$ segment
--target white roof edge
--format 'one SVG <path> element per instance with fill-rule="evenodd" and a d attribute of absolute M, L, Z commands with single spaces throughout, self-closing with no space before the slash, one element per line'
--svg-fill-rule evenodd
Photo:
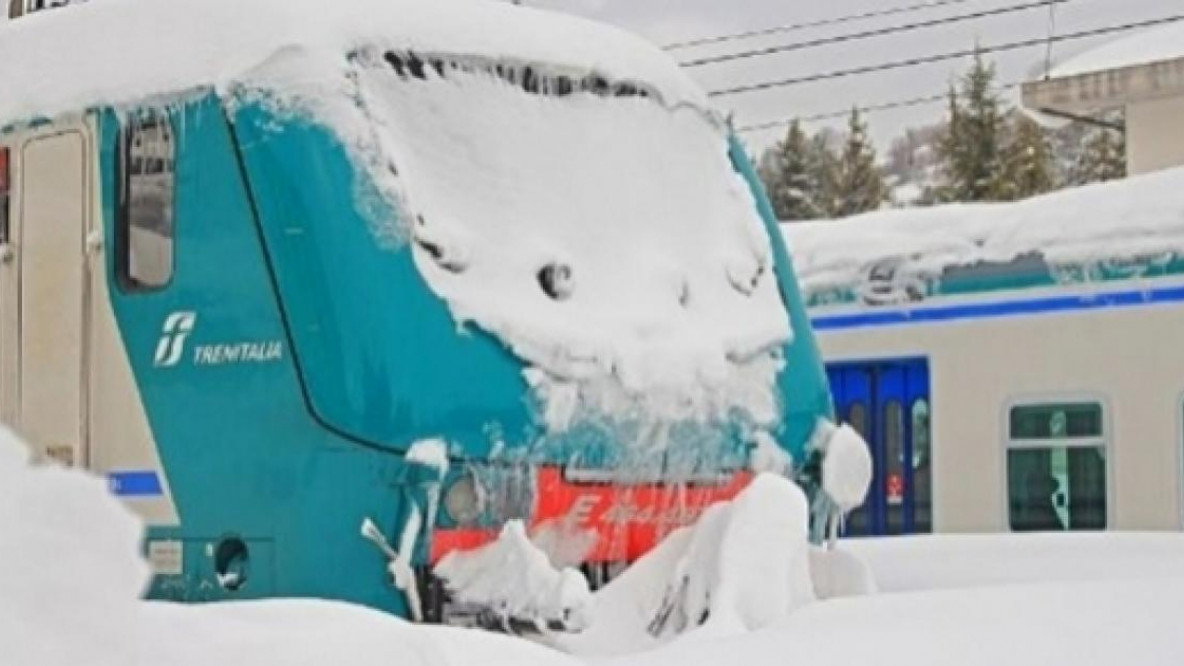
<path fill-rule="evenodd" d="M 116 105 L 206 86 L 220 87 L 235 82 L 279 52 L 295 46 L 340 62 L 349 51 L 370 47 L 540 63 L 597 73 L 612 79 L 645 83 L 669 101 L 707 108 L 707 96 L 662 51 L 635 35 L 582 18 L 485 0 L 150 0 L 102 0 L 34 14 L 0 24 L 0 88 L 16 93 L 0 95 L 0 126 L 100 105 Z"/>
<path fill-rule="evenodd" d="M 1085 51 L 1064 61 L 1049 72 L 1049 78 L 1064 78 L 1103 71 L 1127 68 L 1184 58 L 1184 21 L 1179 21 L 1138 32 Z"/>

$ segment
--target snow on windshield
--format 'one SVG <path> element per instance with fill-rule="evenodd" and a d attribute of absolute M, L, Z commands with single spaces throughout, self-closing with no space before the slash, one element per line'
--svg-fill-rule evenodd
<path fill-rule="evenodd" d="M 562 431 L 581 410 L 670 421 L 721 419 L 739 410 L 757 423 L 773 422 L 779 410 L 774 381 L 782 365 L 780 349 L 792 336 L 775 277 L 770 242 L 747 185 L 731 166 L 725 133 L 700 110 L 687 106 L 671 108 L 646 95 L 533 94 L 489 72 L 450 70 L 442 77 L 430 66 L 423 77 L 399 76 L 387 57 L 359 67 L 358 86 L 390 165 L 375 174 L 380 181 L 397 171 L 401 216 L 412 220 L 417 264 L 433 290 L 447 300 L 458 322 L 473 322 L 496 335 L 531 366 L 527 376 L 545 402 L 547 424 Z"/>

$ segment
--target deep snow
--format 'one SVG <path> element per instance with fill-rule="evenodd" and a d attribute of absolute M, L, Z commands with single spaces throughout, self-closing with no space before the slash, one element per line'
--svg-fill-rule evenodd
<path fill-rule="evenodd" d="M 723 663 L 824 665 L 870 663 L 886 666 L 928 664 L 1067 666 L 1184 663 L 1184 643 L 1177 627 L 1184 610 L 1184 539 L 1181 535 L 1049 535 L 946 537 L 840 542 L 840 550 L 825 552 L 806 547 L 804 496 L 784 479 L 764 474 L 737 501 L 713 508 L 697 527 L 681 530 L 596 596 L 591 628 L 583 635 L 559 643 L 586 656 L 579 659 L 523 640 L 471 630 L 419 626 L 364 608 L 312 599 L 189 605 L 137 601 L 147 579 L 147 567 L 138 553 L 139 525 L 98 479 L 78 471 L 29 465 L 26 448 L 6 431 L 0 433 L 0 663 L 16 666 L 126 666 L 130 664 L 289 666 L 334 664 L 424 666 L 574 666 L 581 663 L 704 666 Z M 874 595 L 874 575 L 889 592 Z"/>

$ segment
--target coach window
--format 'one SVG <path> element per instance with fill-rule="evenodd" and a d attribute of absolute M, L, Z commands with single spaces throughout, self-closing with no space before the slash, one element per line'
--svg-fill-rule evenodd
<path fill-rule="evenodd" d="M 1105 529 L 1107 508 L 1106 440 L 1102 405 L 1095 402 L 1029 404 L 1013 406 L 1009 412 L 1007 455 L 1009 518 L 1011 530 L 1018 531 L 1095 530 Z"/>
<path fill-rule="evenodd" d="M 9 161 L 10 153 L 8 148 L 0 148 L 0 246 L 9 243 L 10 225 L 10 215 L 9 206 L 11 185 L 10 174 L 10 165 Z"/>
<path fill-rule="evenodd" d="M 121 135 L 121 162 L 119 222 L 117 229 L 117 265 L 121 286 L 130 291 L 145 291 L 159 289 L 167 285 L 172 278 L 174 267 L 175 144 L 173 131 L 166 117 L 151 116 L 129 122 Z"/>
<path fill-rule="evenodd" d="M 932 531 L 931 468 L 931 445 L 930 408 L 928 400 L 922 398 L 914 401 L 911 408 L 912 442 L 913 446 L 912 463 L 914 514 L 914 532 L 925 533 Z"/>

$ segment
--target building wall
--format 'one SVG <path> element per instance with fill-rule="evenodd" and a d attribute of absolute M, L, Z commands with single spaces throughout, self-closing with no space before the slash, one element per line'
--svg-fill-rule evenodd
<path fill-rule="evenodd" d="M 1132 175 L 1146 173 L 1184 164 L 1184 95 L 1131 104 L 1127 109 L 1127 148 L 1128 172 Z"/>
<path fill-rule="evenodd" d="M 1007 532 L 1006 411 L 1016 401 L 1064 398 L 1100 399 L 1109 436 L 1107 505 L 1109 530 L 1177 530 L 1181 525 L 1182 416 L 1184 412 L 1184 354 L 1177 335 L 1184 327 L 1184 306 L 1164 305 L 944 323 L 873 327 L 820 333 L 819 338 L 827 362 L 923 356 L 929 360 L 931 376 L 934 527 L 937 532 Z"/>

